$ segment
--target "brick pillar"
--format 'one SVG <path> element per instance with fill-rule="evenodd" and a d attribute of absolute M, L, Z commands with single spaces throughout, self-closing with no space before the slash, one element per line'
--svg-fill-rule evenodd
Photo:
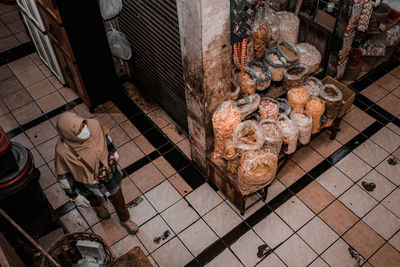
<path fill-rule="evenodd" d="M 213 141 L 212 125 L 211 121 L 213 113 L 218 106 L 230 96 L 231 76 L 231 61 L 230 28 L 230 0 L 177 0 L 177 5 L 184 79 L 185 83 L 185 90 L 188 112 L 188 122 L 191 145 L 191 153 L 193 161 L 202 169 L 207 173 L 206 155 L 212 151 Z"/>

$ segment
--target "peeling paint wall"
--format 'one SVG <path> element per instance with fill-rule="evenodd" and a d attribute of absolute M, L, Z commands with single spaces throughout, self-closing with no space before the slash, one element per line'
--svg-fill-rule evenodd
<path fill-rule="evenodd" d="M 177 0 L 178 15 L 179 21 L 182 56 L 186 98 L 188 110 L 188 121 L 192 158 L 202 169 L 206 171 L 206 154 L 210 152 L 213 146 L 213 136 L 211 119 L 214 111 L 230 95 L 231 71 L 231 54 L 232 54 L 230 42 L 230 0 Z"/>

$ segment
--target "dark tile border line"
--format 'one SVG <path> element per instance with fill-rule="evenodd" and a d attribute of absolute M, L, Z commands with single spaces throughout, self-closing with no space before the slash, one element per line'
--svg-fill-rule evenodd
<path fill-rule="evenodd" d="M 6 51 L 0 53 L 0 66 L 7 64 L 11 62 L 19 59 L 35 52 L 37 50 L 36 49 L 32 41 L 28 41 L 30 42 L 25 43 Z"/>
<path fill-rule="evenodd" d="M 10 131 L 5 134 L 10 138 L 10 139 L 20 134 L 25 131 L 38 125 L 43 122 L 52 118 L 64 112 L 72 109 L 76 106 L 84 102 L 79 98 L 76 99 L 54 110 L 44 114 L 41 116 Z"/>
<path fill-rule="evenodd" d="M 242 236 L 250 230 L 254 226 L 298 193 L 313 181 L 346 156 L 368 139 L 371 136 L 384 127 L 389 121 L 388 119 L 385 124 L 380 122 L 381 116 L 379 113 L 371 114 L 377 121 L 372 124 L 329 156 L 307 173 L 258 210 L 229 232 L 224 236 L 216 241 L 204 250 L 190 262 L 185 266 L 204 266 L 229 247 Z M 368 104 L 355 102 L 355 106 L 356 106 L 365 112 L 371 107 Z"/>
<path fill-rule="evenodd" d="M 168 162 L 181 176 L 187 183 L 194 190 L 206 182 L 206 178 L 186 156 L 162 131 L 127 95 L 121 94 L 113 100 L 114 103 L 128 119 L 154 147 L 159 154 L 164 156 L 164 157 Z M 155 159 L 150 159 L 151 161 Z"/>

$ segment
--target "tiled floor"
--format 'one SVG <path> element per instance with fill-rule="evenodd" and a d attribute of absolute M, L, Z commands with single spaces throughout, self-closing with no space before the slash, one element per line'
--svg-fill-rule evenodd
<path fill-rule="evenodd" d="M 400 112 L 397 104 L 400 66 L 361 92 L 354 106 L 345 116 L 340 131 L 333 141 L 324 133 L 296 153 L 271 185 L 266 202 L 259 201 L 241 217 L 238 210 L 221 194 L 214 189 L 189 162 L 190 145 L 188 140 L 157 107 L 148 102 L 134 89 L 126 91 L 129 98 L 121 96 L 96 109 L 93 115 L 69 88 L 63 88 L 34 54 L 0 67 L 0 124 L 12 138 L 30 149 L 41 172 L 40 185 L 68 231 L 92 231 L 102 236 L 118 257 L 134 246 L 140 246 L 155 266 L 202 266 L 359 266 L 363 264 L 377 266 L 400 266 L 400 131 L 398 120 L 394 119 Z M 63 193 L 54 176 L 54 147 L 58 135 L 54 125 L 58 114 L 69 107 L 84 118 L 95 117 L 107 125 L 120 153 L 120 164 L 126 174 L 122 187 L 130 214 L 141 227 L 137 235 L 129 235 L 120 225 L 111 203 L 108 207 L 113 216 L 107 220 L 99 220 L 92 209 L 76 208 Z M 369 191 L 364 188 L 366 183 L 375 183 L 375 190 Z M 248 202 L 258 200 L 261 196 L 253 195 Z M 263 244 L 272 250 L 267 251 Z"/>
<path fill-rule="evenodd" d="M 7 5 L 3 3 L 0 3 L 0 53 L 30 41 L 30 39 L 21 20 L 19 16 L 17 7 L 14 5 Z"/>

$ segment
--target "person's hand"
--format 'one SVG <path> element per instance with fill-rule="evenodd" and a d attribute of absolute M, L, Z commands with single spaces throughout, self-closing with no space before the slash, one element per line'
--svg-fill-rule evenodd
<path fill-rule="evenodd" d="M 84 196 L 80 195 L 79 195 L 74 199 L 72 199 L 77 206 L 84 208 L 88 208 L 90 203 Z"/>

